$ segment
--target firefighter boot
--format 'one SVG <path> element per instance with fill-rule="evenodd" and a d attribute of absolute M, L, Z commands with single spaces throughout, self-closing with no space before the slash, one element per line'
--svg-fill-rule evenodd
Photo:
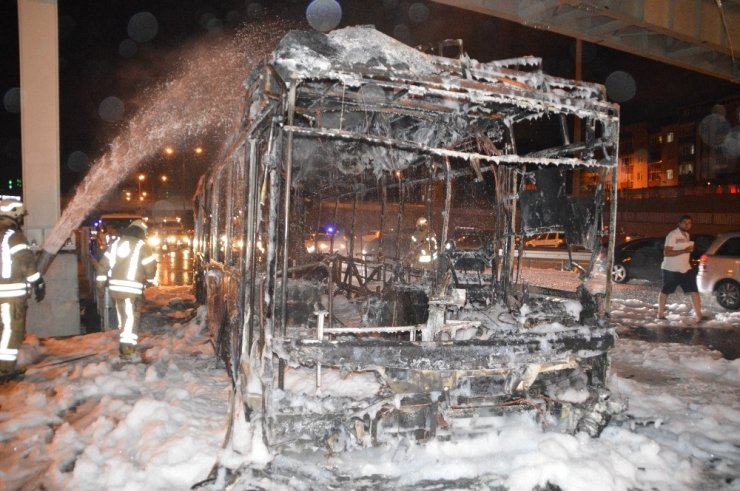
<path fill-rule="evenodd" d="M 134 353 L 135 351 L 135 346 L 131 344 L 127 343 L 120 343 L 119 348 L 120 357 L 123 359 L 130 359 Z"/>

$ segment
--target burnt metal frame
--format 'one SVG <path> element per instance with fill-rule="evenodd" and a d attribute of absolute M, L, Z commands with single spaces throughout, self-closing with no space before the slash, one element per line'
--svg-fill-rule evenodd
<path fill-rule="evenodd" d="M 308 79 L 290 81 L 286 123 L 281 129 L 287 132 L 286 181 L 291 183 L 292 161 L 292 143 L 294 135 L 352 141 L 413 151 L 425 155 L 453 158 L 463 159 L 473 162 L 491 162 L 490 166 L 466 171 L 478 173 L 492 171 L 499 165 L 521 166 L 528 164 L 604 168 L 615 169 L 618 128 L 618 118 L 615 107 L 608 103 L 579 97 L 584 93 L 593 93 L 593 86 L 541 75 L 537 77 L 513 76 L 511 71 L 473 70 L 473 76 L 482 79 L 496 80 L 493 84 L 461 79 L 454 90 L 446 89 L 442 79 L 410 79 L 399 77 L 389 81 L 387 72 L 370 71 L 335 73 L 336 81 Z M 493 155 L 422 146 L 412 142 L 332 128 L 300 127 L 293 124 L 295 113 L 306 113 L 295 106 L 297 98 L 302 97 L 309 101 L 302 106 L 315 111 L 320 100 L 322 108 L 338 107 L 344 110 L 346 105 L 355 105 L 367 112 L 399 112 L 398 107 L 390 107 L 384 103 L 372 105 L 355 94 L 346 90 L 347 86 L 361 87 L 368 82 L 396 90 L 393 103 L 401 106 L 403 112 L 416 115 L 452 111 L 449 107 L 439 104 L 435 105 L 424 100 L 410 100 L 410 93 L 419 98 L 430 94 L 435 98 L 468 103 L 514 105 L 525 103 L 531 107 L 520 116 L 519 121 L 537 114 L 556 112 L 561 116 L 575 114 L 593 122 L 599 114 L 606 134 L 598 139 L 594 138 L 593 124 L 587 125 L 587 143 L 570 143 L 564 130 L 565 145 L 524 155 L 501 154 Z M 285 191 L 283 243 L 283 288 L 287 287 L 288 232 L 290 193 Z M 554 87 L 572 91 L 567 95 L 583 102 L 582 107 L 575 108 L 556 98 L 548 91 L 545 98 L 536 90 L 548 90 Z M 602 151 L 602 159 L 569 157 L 563 156 L 579 153 L 593 152 L 595 148 Z M 616 206 L 616 189 L 612 181 L 612 211 Z M 311 86 L 303 87 L 312 84 L 323 83 L 327 87 L 320 91 Z M 519 80 L 536 81 L 534 87 Z M 445 179 L 449 184 L 450 174 L 435 179 Z M 506 125 L 513 134 L 511 128 L 517 119 Z M 319 118 L 312 117 L 311 122 L 315 124 Z M 358 190 L 345 193 L 357 195 Z M 300 86 L 300 94 L 293 93 Z M 607 131 L 607 122 L 612 130 Z"/>
<path fill-rule="evenodd" d="M 454 88 L 441 78 L 415 78 L 371 70 L 336 72 L 326 79 L 305 78 L 283 81 L 268 63 L 249 88 L 249 93 L 262 98 L 260 111 L 227 150 L 232 152 L 249 142 L 249 197 L 245 229 L 247 253 L 241 272 L 242 278 L 249 278 L 240 297 L 240 311 L 249 306 L 248 312 L 243 318 L 244 336 L 241 355 L 245 354 L 255 341 L 255 323 L 259 328 L 258 345 L 279 356 L 278 386 L 282 388 L 284 360 L 289 358 L 304 364 L 336 364 L 361 346 L 367 354 L 357 368 L 383 364 L 415 368 L 413 360 L 434 350 L 411 344 L 379 342 L 299 342 L 286 338 L 286 306 L 289 265 L 289 246 L 294 136 L 360 142 L 444 159 L 444 176 L 428 176 L 434 180 L 445 180 L 447 189 L 445 209 L 449 209 L 450 182 L 455 177 L 496 171 L 499 167 L 517 169 L 528 164 L 599 168 L 603 177 L 611 170 L 611 224 L 616 220 L 616 176 L 618 121 L 618 109 L 605 101 L 603 92 L 591 85 L 553 78 L 539 73 L 518 72 L 503 65 L 498 67 L 464 66 L 462 62 L 447 59 L 439 64 L 447 68 L 450 76 L 465 74 L 470 78 L 456 78 Z M 334 107 L 339 110 L 354 106 L 358 110 L 423 118 L 452 111 L 437 100 L 451 100 L 461 104 L 477 104 L 481 112 L 475 116 L 501 121 L 508 135 L 506 152 L 491 155 L 423 145 L 373 134 L 362 134 L 337 128 L 322 128 L 296 125 L 296 116 L 316 126 L 319 119 L 311 116 L 311 110 Z M 602 123 L 602 135 L 596 138 L 589 123 L 586 143 L 570 143 L 564 128 L 564 143 L 560 147 L 537 151 L 527 155 L 516 155 L 513 127 L 518 121 L 550 114 L 574 115 L 581 120 Z M 499 343 L 453 343 L 445 352 L 456 354 L 444 364 L 449 369 L 461 368 L 464 359 L 464 369 L 491 368 L 491 352 Z M 264 273 L 258 273 L 254 251 L 259 217 L 258 191 L 269 182 L 267 256 Z M 371 82 L 393 92 L 393 101 L 372 105 L 356 96 L 348 87 L 356 89 Z M 590 345 L 596 353 L 603 353 L 611 343 L 611 334 L 603 326 L 593 329 Z M 449 158 L 467 160 L 472 165 L 466 170 L 450 170 Z M 263 380 L 273 378 L 272 356 L 265 356 Z M 612 257 L 615 227 L 610 227 L 608 258 Z M 346 189 L 333 197 L 357 194 L 368 190 Z M 500 107 L 510 112 L 485 113 L 487 105 Z M 382 192 L 393 186 L 403 188 L 410 183 L 386 184 L 383 179 Z M 259 141 L 266 141 L 270 148 L 260 156 Z M 585 346 L 577 337 L 562 345 Z M 607 274 L 606 304 L 608 309 L 611 285 Z M 272 387 L 267 382 L 263 398 L 270 399 Z M 282 293 L 276 296 L 275 288 L 279 274 Z M 516 206 L 511 208 L 510 222 L 515 222 Z M 516 190 L 516 172 L 509 176 Z M 507 346 L 527 342 L 511 339 Z M 554 96 L 553 87 L 567 95 Z M 512 238 L 505 254 L 514 250 Z M 569 98 L 579 102 L 575 105 L 564 102 Z M 282 220 L 282 235 L 276 228 Z M 527 363 L 523 357 L 512 363 Z M 594 158 L 594 152 L 601 152 L 601 158 Z M 445 219 L 442 235 L 448 230 Z M 281 324 L 274 325 L 277 313 Z M 504 270 L 503 274 L 510 277 L 512 272 Z M 480 161 L 491 164 L 481 167 Z M 217 168 L 211 176 L 220 174 Z"/>

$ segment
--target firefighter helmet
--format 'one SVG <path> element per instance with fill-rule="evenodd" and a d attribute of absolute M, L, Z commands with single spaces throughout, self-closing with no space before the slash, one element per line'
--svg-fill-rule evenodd
<path fill-rule="evenodd" d="M 148 227 L 144 221 L 138 219 L 133 221 L 130 225 L 130 227 L 137 227 L 146 232 Z"/>
<path fill-rule="evenodd" d="M 17 221 L 23 217 L 25 213 L 25 209 L 23 204 L 20 200 L 9 198 L 2 198 L 0 201 L 0 217 L 7 217 Z"/>
<path fill-rule="evenodd" d="M 428 221 L 426 217 L 419 217 L 416 222 L 416 229 L 419 230 L 424 230 L 428 228 Z"/>

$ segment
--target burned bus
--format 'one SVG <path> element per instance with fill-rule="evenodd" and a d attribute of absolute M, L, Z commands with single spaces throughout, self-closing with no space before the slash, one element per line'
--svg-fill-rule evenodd
<path fill-rule="evenodd" d="M 261 422 L 265 442 L 274 447 L 301 442 L 332 442 L 333 446 L 375 445 L 400 436 L 422 440 L 486 430 L 488 424 L 510 411 L 529 410 L 548 428 L 598 435 L 616 407 L 607 387 L 608 357 L 615 336 L 608 323 L 610 276 L 595 274 L 594 262 L 601 243 L 602 217 L 615 215 L 619 108 L 606 100 L 603 86 L 544 75 L 539 58 L 527 57 L 479 64 L 465 55 L 444 57 L 411 48 L 366 26 L 331 32 L 289 32 L 245 82 L 243 121 L 218 160 L 201 179 L 195 197 L 196 297 L 207 306 L 207 325 L 249 419 Z M 524 236 L 557 231 L 567 238 L 565 286 L 535 284 L 523 275 Z M 578 246 L 591 259 L 584 264 L 568 260 Z"/>

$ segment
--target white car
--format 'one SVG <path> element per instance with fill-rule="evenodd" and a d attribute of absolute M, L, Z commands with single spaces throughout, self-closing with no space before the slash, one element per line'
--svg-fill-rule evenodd
<path fill-rule="evenodd" d="M 714 241 L 700 259 L 697 281 L 699 291 L 703 294 L 713 294 L 720 305 L 729 310 L 737 310 L 740 306 L 740 231 L 720 234 Z"/>

